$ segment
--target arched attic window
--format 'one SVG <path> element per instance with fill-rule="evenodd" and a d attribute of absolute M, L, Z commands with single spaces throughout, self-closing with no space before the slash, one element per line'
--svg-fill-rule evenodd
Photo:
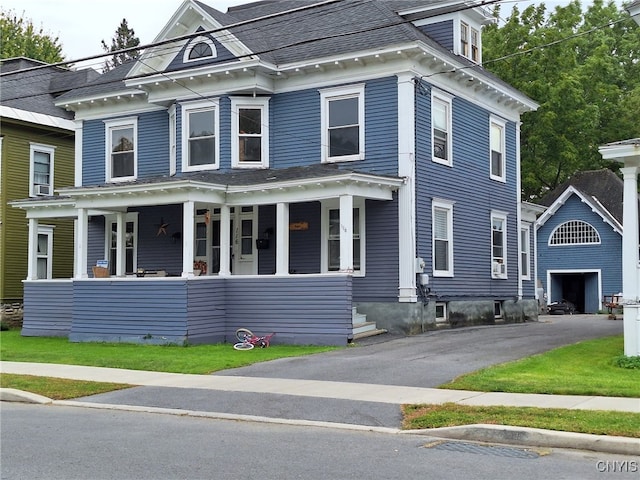
<path fill-rule="evenodd" d="M 578 220 L 571 220 L 557 226 L 550 236 L 549 245 L 555 246 L 566 245 L 577 245 L 600 244 L 601 240 L 597 231 L 591 224 Z"/>
<path fill-rule="evenodd" d="M 185 51 L 183 61 L 185 62 L 191 62 L 209 58 L 217 58 L 217 51 L 213 40 L 204 36 L 199 36 L 192 39 Z"/>

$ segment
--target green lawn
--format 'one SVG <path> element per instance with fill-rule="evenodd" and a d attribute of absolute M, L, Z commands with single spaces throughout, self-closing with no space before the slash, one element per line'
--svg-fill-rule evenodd
<path fill-rule="evenodd" d="M 268 348 L 257 348 L 247 351 L 235 351 L 231 344 L 199 345 L 194 346 L 158 345 L 141 345 L 117 343 L 72 343 L 65 338 L 55 337 L 21 337 L 19 330 L 0 331 L 0 360 L 6 361 L 67 364 L 177 373 L 206 374 L 225 369 L 235 368 L 278 358 L 299 356 L 333 350 L 339 347 L 273 345 Z"/>
<path fill-rule="evenodd" d="M 616 360 L 623 352 L 623 336 L 619 335 L 581 342 L 552 350 L 543 354 L 531 356 L 517 361 L 490 367 L 459 377 L 439 388 L 480 391 L 498 391 L 502 392 L 610 396 L 631 397 L 640 397 L 640 369 L 621 368 L 616 365 Z"/>

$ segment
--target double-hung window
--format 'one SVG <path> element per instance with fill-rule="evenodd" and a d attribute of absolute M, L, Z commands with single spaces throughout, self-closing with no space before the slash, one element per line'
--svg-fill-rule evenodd
<path fill-rule="evenodd" d="M 340 222 L 340 210 L 335 202 L 325 202 L 322 214 L 323 218 L 322 225 L 323 243 L 321 251 L 322 257 L 323 272 L 335 272 L 340 270 L 340 233 L 342 229 Z M 356 205 L 354 201 L 353 212 L 352 232 L 353 250 L 353 270 L 356 275 L 364 275 L 364 266 L 365 244 L 364 238 L 365 220 L 365 213 L 364 204 L 360 204 Z"/>
<path fill-rule="evenodd" d="M 432 152 L 432 161 L 451 166 L 452 164 L 452 144 L 451 140 L 452 124 L 452 101 L 451 97 L 442 93 L 432 91 L 432 143 L 433 147 Z"/>
<path fill-rule="evenodd" d="M 36 196 L 53 195 L 54 147 L 31 143 L 30 146 L 30 195 Z"/>
<path fill-rule="evenodd" d="M 137 118 L 133 117 L 105 121 L 106 137 L 106 180 L 110 182 L 127 181 L 137 179 Z"/>
<path fill-rule="evenodd" d="M 523 280 L 531 280 L 530 269 L 530 226 L 522 226 L 520 232 L 520 245 L 521 267 L 521 276 Z"/>
<path fill-rule="evenodd" d="M 37 279 L 52 279 L 52 264 L 53 242 L 53 227 L 42 225 L 38 227 L 37 242 Z"/>
<path fill-rule="evenodd" d="M 364 107 L 364 85 L 355 85 L 346 87 L 327 89 L 321 91 L 321 126 L 322 162 L 331 162 L 363 160 L 365 148 Z"/>
<path fill-rule="evenodd" d="M 490 179 L 506 182 L 505 152 L 506 150 L 505 135 L 506 126 L 505 122 L 492 116 L 490 122 Z"/>
<path fill-rule="evenodd" d="M 182 105 L 182 171 L 193 171 L 219 168 L 219 101 L 215 99 L 186 103 Z"/>
<path fill-rule="evenodd" d="M 460 22 L 459 36 L 460 42 L 460 49 L 459 54 L 477 63 L 480 63 L 480 31 L 477 29 L 464 22 Z"/>
<path fill-rule="evenodd" d="M 492 278 L 507 278 L 507 218 L 506 214 L 498 212 L 492 212 L 491 217 L 491 237 L 492 259 Z"/>
<path fill-rule="evenodd" d="M 268 98 L 231 98 L 232 130 L 232 168 L 269 168 L 269 123 Z"/>
<path fill-rule="evenodd" d="M 453 276 L 453 202 L 442 200 L 434 200 L 432 204 L 432 230 L 433 276 Z"/>

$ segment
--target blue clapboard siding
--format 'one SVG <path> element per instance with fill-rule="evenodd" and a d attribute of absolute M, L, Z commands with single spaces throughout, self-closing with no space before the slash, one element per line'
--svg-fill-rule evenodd
<path fill-rule="evenodd" d="M 190 343 L 219 343 L 225 341 L 226 331 L 226 279 L 213 277 L 196 281 L 188 281 L 187 286 L 187 316 L 188 320 L 187 331 L 187 338 Z"/>
<path fill-rule="evenodd" d="M 108 259 L 105 252 L 105 218 L 102 216 L 92 216 L 88 224 L 88 235 L 87 258 L 87 272 L 90 276 L 92 273 L 92 266 L 94 266 L 98 260 Z"/>
<path fill-rule="evenodd" d="M 67 336 L 70 330 L 72 318 L 73 284 L 71 280 L 55 280 L 49 281 L 24 282 L 24 304 L 22 336 Z"/>
<path fill-rule="evenodd" d="M 144 113 L 138 115 L 138 131 L 137 148 L 138 178 L 146 178 L 164 175 L 169 176 L 169 125 L 168 114 L 166 110 L 161 110 L 157 111 Z"/>
<path fill-rule="evenodd" d="M 529 232 L 529 263 L 528 268 L 530 280 L 522 280 L 523 298 L 530 299 L 535 298 L 536 282 L 536 278 L 534 268 L 535 252 L 534 235 L 535 225 L 530 225 Z"/>
<path fill-rule="evenodd" d="M 275 233 L 276 227 L 276 209 L 275 205 L 259 206 L 258 213 L 258 238 L 263 239 L 268 237 L 264 232 L 266 229 L 271 228 L 273 233 L 268 236 L 269 243 L 269 248 L 265 249 L 256 250 L 258 257 L 258 274 L 263 275 L 275 274 L 276 258 L 276 237 Z"/>
<path fill-rule="evenodd" d="M 105 123 L 101 120 L 84 120 L 83 125 L 82 148 L 82 184 L 86 186 L 89 185 L 96 185 L 104 183 L 105 179 L 106 160 L 105 143 Z"/>
<path fill-rule="evenodd" d="M 180 275 L 182 271 L 182 234 L 183 224 L 182 220 L 183 214 L 182 205 L 162 205 L 164 206 L 139 208 L 134 210 L 139 212 L 138 219 L 138 229 L 137 268 L 143 268 L 149 270 L 164 270 L 170 274 Z M 161 220 L 169 224 L 166 228 L 166 234 L 158 233 Z"/>
<path fill-rule="evenodd" d="M 397 194 L 394 193 L 394 201 L 366 201 L 366 232 L 365 236 L 366 252 L 365 277 L 353 277 L 353 289 L 354 301 L 363 302 L 397 302 L 399 275 L 397 262 L 399 251 L 398 228 L 394 227 L 398 224 L 398 213 Z"/>
<path fill-rule="evenodd" d="M 230 337 L 237 328 L 247 327 L 255 334 L 261 335 L 276 332 L 273 343 L 345 345 L 352 332 L 352 319 L 351 304 L 352 285 L 350 276 L 294 276 L 288 277 L 237 278 L 229 277 L 227 281 L 227 300 L 226 307 L 228 331 Z"/>
<path fill-rule="evenodd" d="M 73 289 L 73 309 L 71 330 L 69 336 L 70 341 L 140 341 L 145 339 L 152 343 L 181 343 L 187 339 L 187 292 L 185 279 L 131 279 L 125 280 L 95 280 L 75 281 Z"/>
<path fill-rule="evenodd" d="M 454 31 L 453 20 L 445 20 L 447 21 L 438 22 L 418 27 L 423 32 L 447 49 L 453 51 L 454 49 Z"/>
<path fill-rule="evenodd" d="M 289 238 L 290 256 L 289 263 L 289 268 L 292 273 L 302 273 L 306 274 L 317 273 L 321 271 L 320 259 L 321 241 L 321 227 L 320 223 L 321 213 L 321 206 L 320 202 L 311 202 L 307 203 L 302 203 L 290 204 L 290 210 L 289 214 L 291 223 L 308 222 L 309 228 L 305 230 L 289 231 Z"/>
<path fill-rule="evenodd" d="M 507 183 L 491 180 L 489 174 L 489 111 L 458 97 L 453 99 L 452 115 L 453 167 L 433 163 L 431 159 L 430 106 L 430 85 L 423 83 L 424 89 L 419 89 L 416 99 L 417 122 L 416 155 L 416 210 L 418 255 L 426 260 L 426 273 L 433 274 L 432 248 L 431 208 L 433 198 L 455 201 L 453 213 L 454 278 L 431 277 L 431 290 L 436 294 L 446 298 L 462 297 L 503 298 L 517 294 L 519 252 L 517 246 L 519 232 L 517 213 L 515 124 L 508 121 L 506 132 Z M 508 279 L 491 279 L 491 210 L 496 210 L 507 213 L 507 255 Z"/>
<path fill-rule="evenodd" d="M 571 195 L 564 205 L 560 207 L 550 219 L 538 229 L 537 236 L 538 262 L 538 276 L 542 280 L 545 291 L 549 293 L 549 286 L 547 282 L 547 270 L 601 270 L 602 295 L 611 295 L 622 291 L 622 236 L 614 231 L 610 225 L 604 222 L 600 216 L 592 211 L 590 206 L 584 203 L 575 195 Z M 550 235 L 558 225 L 571 220 L 580 220 L 589 223 L 597 230 L 601 240 L 601 245 L 549 246 Z M 553 295 L 560 291 L 558 286 L 551 290 Z M 549 298 L 550 302 L 558 298 Z"/>
<path fill-rule="evenodd" d="M 398 155 L 398 99 L 397 76 L 367 81 L 365 89 L 365 162 L 356 162 L 353 166 L 345 165 L 346 168 L 352 168 L 378 174 L 397 175 L 398 171 L 397 159 Z"/>
<path fill-rule="evenodd" d="M 227 62 L 232 60 L 236 57 L 232 53 L 211 35 L 205 35 L 208 39 L 212 41 L 216 50 L 216 55 L 213 59 L 211 57 L 200 60 L 193 60 L 188 62 L 184 62 L 184 55 L 187 48 L 191 48 L 196 43 L 200 42 L 201 37 L 196 37 L 191 41 L 185 44 L 175 56 L 165 71 L 173 71 L 185 68 L 193 68 L 211 64 Z M 199 27 L 200 31 L 203 27 Z"/>

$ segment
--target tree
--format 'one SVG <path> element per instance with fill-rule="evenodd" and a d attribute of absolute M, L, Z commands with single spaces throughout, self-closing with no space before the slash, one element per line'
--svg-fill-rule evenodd
<path fill-rule="evenodd" d="M 25 57 L 48 63 L 58 63 L 64 61 L 62 50 L 62 46 L 59 42 L 58 37 L 54 37 L 44 31 L 42 27 L 39 30 L 34 27 L 32 20 L 24 18 L 24 11 L 21 18 L 15 12 L 2 10 L 0 13 L 0 58 L 4 59 L 18 57 Z"/>
<path fill-rule="evenodd" d="M 139 49 L 122 52 L 122 50 L 133 48 L 139 45 L 140 41 L 135 35 L 134 30 L 129 28 L 126 18 L 121 23 L 115 32 L 115 37 L 112 39 L 111 46 L 108 46 L 104 40 L 101 41 L 103 50 L 106 52 L 113 53 L 113 55 L 105 61 L 103 72 L 109 71 L 117 66 L 122 64 L 131 59 L 136 59 L 139 55 Z"/>
<path fill-rule="evenodd" d="M 483 36 L 483 56 L 485 67 L 538 102 L 540 106 L 537 111 L 524 114 L 521 138 L 522 176 L 523 197 L 528 200 L 536 200 L 578 171 L 615 166 L 601 157 L 597 149 L 602 144 L 640 136 L 640 124 L 637 120 L 637 109 L 640 99 L 640 27 L 612 2 L 605 4 L 603 0 L 595 0 L 586 11 L 582 11 L 580 1 L 574 1 L 549 13 L 543 4 L 529 6 L 521 13 L 515 6 L 505 24 L 488 27 Z"/>

